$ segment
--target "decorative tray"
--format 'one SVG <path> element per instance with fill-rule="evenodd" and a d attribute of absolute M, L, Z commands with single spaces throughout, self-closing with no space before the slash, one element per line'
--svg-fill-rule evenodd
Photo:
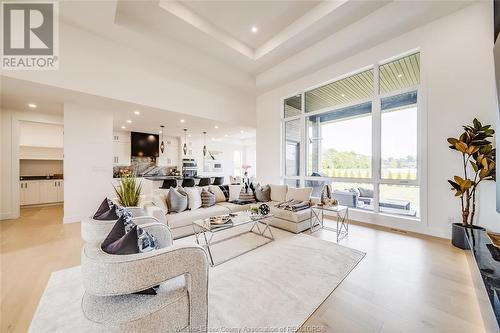
<path fill-rule="evenodd" d="M 486 233 L 491 242 L 495 247 L 500 248 L 500 234 L 498 233 L 493 232 L 489 231 L 486 231 Z"/>

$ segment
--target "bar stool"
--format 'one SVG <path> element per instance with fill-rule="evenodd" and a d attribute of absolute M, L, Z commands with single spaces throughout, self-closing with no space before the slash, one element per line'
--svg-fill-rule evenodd
<path fill-rule="evenodd" d="M 201 178 L 198 184 L 199 187 L 208 186 L 210 185 L 210 178 Z"/>
<path fill-rule="evenodd" d="M 184 180 L 183 178 L 182 185 L 180 186 L 185 187 L 193 187 L 195 186 L 195 182 L 194 179 L 190 178 L 185 178 Z"/>
<path fill-rule="evenodd" d="M 177 187 L 177 180 L 175 179 L 165 179 L 162 184 L 161 189 L 166 189 L 173 188 Z"/>
<path fill-rule="evenodd" d="M 212 185 L 223 185 L 224 183 L 224 177 L 215 177 L 213 182 Z"/>

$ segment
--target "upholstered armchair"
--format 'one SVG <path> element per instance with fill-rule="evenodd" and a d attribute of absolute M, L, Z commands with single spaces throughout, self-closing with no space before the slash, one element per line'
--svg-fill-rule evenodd
<path fill-rule="evenodd" d="M 81 263 L 84 287 L 86 291 L 82 300 L 82 311 L 90 326 L 91 331 L 108 332 L 176 332 L 181 330 L 191 332 L 205 332 L 207 328 L 208 312 L 208 263 L 205 251 L 197 245 L 185 246 L 172 246 L 172 236 L 168 227 L 161 223 L 153 222 L 141 224 L 141 228 L 155 236 L 159 245 L 159 249 L 144 253 L 125 255 L 111 255 L 104 252 L 100 246 L 101 241 L 85 244 L 82 250 Z M 158 285 L 157 295 L 146 295 L 132 294 Z"/>

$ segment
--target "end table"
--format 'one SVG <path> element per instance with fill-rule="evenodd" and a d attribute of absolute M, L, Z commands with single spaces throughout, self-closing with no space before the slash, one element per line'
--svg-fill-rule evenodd
<path fill-rule="evenodd" d="M 336 232 L 337 236 L 337 242 L 343 238 L 348 235 L 349 227 L 349 207 L 340 205 L 333 206 L 313 205 L 310 210 L 311 214 L 310 219 L 310 234 L 320 229 L 323 229 L 331 231 Z M 336 224 L 336 228 L 329 227 L 324 225 L 324 211 L 333 212 L 337 214 Z M 319 228 L 314 229 L 319 223 Z"/>

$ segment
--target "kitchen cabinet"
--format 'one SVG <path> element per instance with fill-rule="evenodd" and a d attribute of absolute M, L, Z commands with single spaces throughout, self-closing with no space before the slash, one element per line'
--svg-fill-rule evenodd
<path fill-rule="evenodd" d="M 64 185 L 63 180 L 59 179 L 53 179 L 47 180 L 38 180 L 20 181 L 20 206 L 29 205 L 44 204 L 55 203 L 64 201 Z"/>
<path fill-rule="evenodd" d="M 117 131 L 113 132 L 113 141 L 116 142 L 126 142 L 130 143 L 131 141 L 131 133 L 129 132 L 122 132 Z"/>
<path fill-rule="evenodd" d="M 39 181 L 24 181 L 22 182 L 21 183 L 21 205 L 28 205 L 39 204 L 40 202 L 40 188 L 41 182 Z"/>
<path fill-rule="evenodd" d="M 131 148 L 130 143 L 122 142 L 113 142 L 113 165 L 118 165 L 127 166 L 131 164 Z"/>
<path fill-rule="evenodd" d="M 131 147 L 130 132 L 113 132 L 113 165 L 127 166 L 131 164 Z"/>

